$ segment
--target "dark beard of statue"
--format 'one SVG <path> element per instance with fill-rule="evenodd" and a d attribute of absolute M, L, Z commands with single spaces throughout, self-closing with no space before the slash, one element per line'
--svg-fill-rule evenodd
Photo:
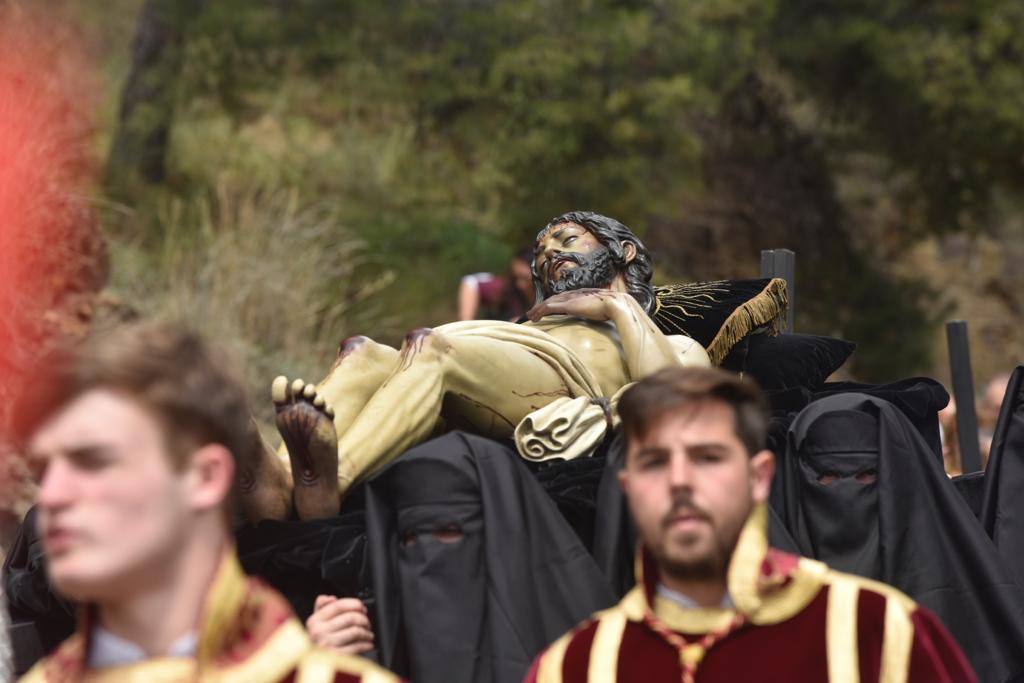
<path fill-rule="evenodd" d="M 560 279 L 549 283 L 548 296 L 585 288 L 604 288 L 611 284 L 619 271 L 609 250 L 604 247 L 595 251 L 589 256 L 570 253 L 561 254 L 557 259 L 575 262 L 576 267 L 562 271 Z M 549 267 L 553 267 L 557 263 L 553 261 Z"/>

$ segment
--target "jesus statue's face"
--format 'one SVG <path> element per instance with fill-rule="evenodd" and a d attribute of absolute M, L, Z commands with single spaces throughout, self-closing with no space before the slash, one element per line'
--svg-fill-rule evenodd
<path fill-rule="evenodd" d="M 609 286 L 618 272 L 606 247 L 587 229 L 574 223 L 561 223 L 553 226 L 541 235 L 536 244 L 535 253 L 535 269 L 540 279 L 543 290 L 547 296 L 583 288 L 604 288 Z"/>

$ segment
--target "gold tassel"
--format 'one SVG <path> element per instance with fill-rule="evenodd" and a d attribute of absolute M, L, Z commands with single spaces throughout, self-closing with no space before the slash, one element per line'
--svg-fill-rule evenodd
<path fill-rule="evenodd" d="M 713 364 L 719 366 L 734 346 L 746 336 L 758 328 L 767 325 L 769 334 L 774 337 L 781 332 L 784 322 L 784 318 L 788 305 L 788 297 L 785 280 L 781 278 L 773 278 L 761 292 L 734 310 L 725 321 L 708 347 L 707 351 Z"/>

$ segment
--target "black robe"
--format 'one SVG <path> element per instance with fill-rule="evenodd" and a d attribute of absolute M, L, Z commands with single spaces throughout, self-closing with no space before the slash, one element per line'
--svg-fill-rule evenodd
<path fill-rule="evenodd" d="M 985 475 L 985 489 L 982 504 L 981 522 L 1007 564 L 1014 572 L 1019 584 L 1024 588 L 1024 366 L 1018 366 L 1011 376 L 995 428 Z"/>
<path fill-rule="evenodd" d="M 72 633 L 75 625 L 75 606 L 57 595 L 51 590 L 46 573 L 42 542 L 37 532 L 36 524 L 37 510 L 33 507 L 28 512 L 4 560 L 2 574 L 4 592 L 11 621 L 11 632 L 14 655 L 15 673 L 24 673 L 42 656 L 51 650 Z"/>
<path fill-rule="evenodd" d="M 367 528 L 374 580 L 376 629 L 381 664 L 420 683 L 443 681 L 519 682 L 535 656 L 551 642 L 593 612 L 616 602 L 595 562 L 553 502 L 513 450 L 493 441 L 455 431 L 411 449 L 367 483 Z"/>
<path fill-rule="evenodd" d="M 815 400 L 845 393 L 859 393 L 880 398 L 893 404 L 903 412 L 921 435 L 938 461 L 942 461 L 942 450 L 937 412 L 949 403 L 949 393 L 934 379 L 923 377 L 911 377 L 884 384 L 866 384 L 854 382 L 830 382 L 813 391 L 805 388 L 796 388 L 766 393 L 772 412 L 770 424 L 769 446 L 780 458 L 785 455 L 788 427 L 797 414 Z"/>
<path fill-rule="evenodd" d="M 977 519 L 948 479 L 934 453 L 905 414 L 889 402 L 855 392 L 820 399 L 801 412 L 790 427 L 779 495 L 781 517 L 803 554 L 892 585 L 937 614 L 964 650 L 982 681 L 997 683 L 1024 675 L 1024 597 Z M 871 469 L 877 473 L 877 482 L 871 483 Z"/>
<path fill-rule="evenodd" d="M 363 509 L 362 489 L 358 486 L 346 500 L 345 509 L 336 517 L 305 521 L 285 521 L 265 520 L 256 525 L 246 526 L 236 531 L 237 554 L 245 573 L 261 577 L 285 596 L 300 619 L 304 620 L 312 613 L 316 597 L 321 594 L 358 598 L 372 606 L 371 577 L 366 549 L 365 516 Z"/>

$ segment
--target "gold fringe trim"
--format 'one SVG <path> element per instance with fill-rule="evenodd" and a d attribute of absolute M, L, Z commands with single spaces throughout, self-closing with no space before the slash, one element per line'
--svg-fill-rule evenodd
<path fill-rule="evenodd" d="M 773 278 L 761 292 L 734 310 L 725 321 L 708 347 L 707 351 L 713 364 L 720 365 L 731 349 L 748 334 L 761 327 L 767 325 L 769 335 L 774 336 L 781 332 L 784 324 L 784 317 L 789 303 L 785 280 L 781 278 Z"/>

